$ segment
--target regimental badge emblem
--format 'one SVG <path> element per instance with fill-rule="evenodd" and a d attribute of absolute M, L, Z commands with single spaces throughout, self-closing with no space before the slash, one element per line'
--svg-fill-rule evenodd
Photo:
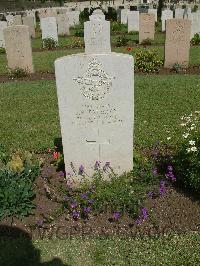
<path fill-rule="evenodd" d="M 73 79 L 74 80 L 80 85 L 81 85 L 80 91 L 83 96 L 91 100 L 101 100 L 105 98 L 105 97 L 109 92 L 112 87 L 112 80 L 116 77 L 110 77 L 103 69 L 103 67 L 101 63 L 95 58 L 89 62 L 89 63 L 87 71 L 81 76 L 78 77 Z"/>

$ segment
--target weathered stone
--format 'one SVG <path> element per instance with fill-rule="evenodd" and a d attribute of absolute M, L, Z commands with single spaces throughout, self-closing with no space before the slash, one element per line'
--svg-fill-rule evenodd
<path fill-rule="evenodd" d="M 162 15 L 161 19 L 162 23 L 162 31 L 165 31 L 166 30 L 165 23 L 166 25 L 166 20 L 169 19 L 173 19 L 173 11 L 169 10 L 164 10 L 163 12 L 162 10 Z"/>
<path fill-rule="evenodd" d="M 155 18 L 155 22 L 157 22 L 157 9 L 148 9 L 148 13 L 153 14 L 154 14 Z"/>
<path fill-rule="evenodd" d="M 69 11 L 71 12 L 66 12 L 67 17 L 69 21 L 69 26 L 71 26 L 69 27 L 74 26 L 79 24 L 79 19 L 80 11 Z"/>
<path fill-rule="evenodd" d="M 85 49 L 86 53 L 96 54 L 103 53 L 107 53 L 111 52 L 110 39 L 110 22 L 106 21 L 102 11 L 98 15 L 95 11 L 90 17 L 90 21 L 84 23 L 84 33 Z"/>
<path fill-rule="evenodd" d="M 155 30 L 155 18 L 154 14 L 145 13 L 141 13 L 139 17 L 139 43 L 141 44 L 144 40 L 149 39 L 154 40 Z"/>
<path fill-rule="evenodd" d="M 30 37 L 35 38 L 35 30 L 34 17 L 30 16 L 27 16 L 22 18 L 23 22 L 23 25 L 25 25 L 29 27 L 29 29 Z"/>
<path fill-rule="evenodd" d="M 7 28 L 7 22 L 5 21 L 0 21 L 0 47 L 6 48 L 5 47 L 5 42 L 3 30 Z"/>
<path fill-rule="evenodd" d="M 44 18 L 41 18 L 41 24 L 42 36 L 42 40 L 49 38 L 55 39 L 53 40 L 58 43 L 58 39 L 57 26 L 56 18 L 54 17 L 48 17 Z"/>
<path fill-rule="evenodd" d="M 182 19 L 172 19 L 166 21 L 166 32 L 165 53 L 165 62 L 164 66 L 167 68 L 172 68 L 174 64 L 178 64 L 183 67 L 188 67 L 189 61 L 190 38 L 191 30 L 191 21 Z"/>
<path fill-rule="evenodd" d="M 57 21 L 58 31 L 58 35 L 64 36 L 62 35 L 68 35 L 70 34 L 69 29 L 69 22 L 67 18 L 66 14 L 61 14 L 57 15 Z"/>
<path fill-rule="evenodd" d="M 28 26 L 20 25 L 16 25 L 18 26 L 12 26 L 5 29 L 4 28 L 5 45 L 7 57 L 8 65 L 9 68 L 12 69 L 20 68 L 25 70 L 30 73 L 34 72 L 33 70 L 32 51 L 30 38 Z"/>
<path fill-rule="evenodd" d="M 128 16 L 128 32 L 135 31 L 139 31 L 139 11 L 129 11 Z"/>

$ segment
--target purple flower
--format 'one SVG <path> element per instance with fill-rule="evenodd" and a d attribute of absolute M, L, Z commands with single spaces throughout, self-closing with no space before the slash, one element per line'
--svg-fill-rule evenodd
<path fill-rule="evenodd" d="M 59 176 L 62 177 L 66 176 L 65 175 L 64 172 L 60 171 L 62 172 L 59 172 Z"/>
<path fill-rule="evenodd" d="M 160 183 L 159 193 L 161 196 L 165 194 L 166 192 L 166 185 L 165 187 L 166 182 L 163 180 L 161 180 Z"/>
<path fill-rule="evenodd" d="M 84 211 L 85 213 L 89 213 L 91 211 L 91 207 L 84 207 Z"/>
<path fill-rule="evenodd" d="M 147 195 L 147 197 L 152 199 L 153 197 L 153 192 L 148 192 Z"/>
<path fill-rule="evenodd" d="M 81 176 L 84 172 L 84 166 L 82 165 L 80 165 L 79 169 L 79 173 Z"/>
<path fill-rule="evenodd" d="M 139 218 L 137 218 L 135 222 L 138 226 L 139 225 L 142 223 L 142 220 Z"/>
<path fill-rule="evenodd" d="M 43 220 L 38 220 L 37 223 L 38 227 L 42 227 L 43 225 Z"/>
<path fill-rule="evenodd" d="M 158 173 L 158 171 L 156 167 L 154 168 L 153 168 L 152 172 L 153 176 L 156 176 Z"/>
<path fill-rule="evenodd" d="M 173 171 L 173 168 L 170 164 L 167 168 L 168 171 Z"/>
<path fill-rule="evenodd" d="M 71 203 L 70 206 L 72 209 L 75 209 L 78 205 L 76 201 L 75 201 Z"/>
<path fill-rule="evenodd" d="M 120 212 L 114 212 L 113 214 L 113 218 L 114 220 L 118 220 L 120 217 Z"/>
<path fill-rule="evenodd" d="M 92 199 L 88 200 L 89 205 L 90 204 L 93 204 L 95 200 L 93 199 Z"/>
<path fill-rule="evenodd" d="M 147 208 L 143 208 L 142 207 L 141 212 L 142 217 L 145 221 L 148 217 L 148 212 Z"/>
<path fill-rule="evenodd" d="M 72 215 L 74 219 L 78 219 L 80 216 L 80 212 L 79 211 L 75 211 L 75 209 L 72 213 Z"/>
<path fill-rule="evenodd" d="M 67 197 L 66 195 L 64 198 L 64 201 L 68 201 L 69 199 L 68 195 Z"/>
<path fill-rule="evenodd" d="M 87 193 L 82 193 L 81 195 L 82 199 L 88 199 L 88 197 Z"/>
<path fill-rule="evenodd" d="M 101 162 L 100 161 L 96 161 L 94 168 L 96 170 L 98 170 L 100 167 Z"/>

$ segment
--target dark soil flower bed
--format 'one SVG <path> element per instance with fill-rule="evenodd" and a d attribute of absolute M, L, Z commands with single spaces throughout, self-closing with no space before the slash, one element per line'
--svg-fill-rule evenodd
<path fill-rule="evenodd" d="M 37 206 L 32 215 L 21 220 L 14 219 L 11 227 L 11 221 L 7 219 L 0 222 L 0 236 L 5 235 L 9 235 L 9 230 L 13 231 L 13 227 L 17 227 L 29 234 L 31 238 L 35 239 L 47 237 L 49 238 L 56 237 L 62 238 L 74 236 L 83 236 L 87 235 L 92 236 L 123 235 L 135 236 L 169 234 L 174 232 L 179 233 L 190 231 L 200 231 L 200 207 L 198 195 L 187 195 L 182 191 L 178 190 L 171 185 L 167 186 L 166 191 L 162 196 L 154 197 L 147 197 L 145 204 L 148 210 L 148 217 L 144 220 L 139 220 L 131 218 L 127 215 L 121 217 L 116 214 L 110 213 L 109 211 L 95 215 L 91 212 L 88 219 L 74 219 L 61 210 L 60 205 L 61 200 L 55 189 L 58 185 L 64 181 L 61 172 L 57 172 L 56 166 L 50 164 L 53 156 L 49 154 L 40 156 L 45 161 L 40 175 L 36 180 L 34 184 L 34 188 L 36 195 L 34 202 Z"/>

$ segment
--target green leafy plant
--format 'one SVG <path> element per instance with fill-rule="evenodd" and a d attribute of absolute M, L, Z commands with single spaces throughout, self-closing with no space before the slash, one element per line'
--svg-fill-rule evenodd
<path fill-rule="evenodd" d="M 163 61 L 159 56 L 155 50 L 140 49 L 138 50 L 137 50 L 134 56 L 135 58 L 135 66 L 136 70 L 147 73 L 154 72 L 159 72 L 160 68 L 162 67 L 164 62 Z M 133 52 L 132 53 L 133 55 Z"/>
<path fill-rule="evenodd" d="M 176 63 L 172 66 L 171 70 L 177 72 L 175 73 L 180 73 L 182 69 L 182 66 L 180 64 Z"/>
<path fill-rule="evenodd" d="M 200 111 L 195 112 L 188 115 L 184 115 L 181 119 L 182 136 L 180 137 L 181 141 L 176 150 L 176 153 L 173 159 L 173 161 L 176 177 L 177 175 L 177 181 L 179 182 L 187 188 L 200 192 L 200 137 L 199 139 L 200 131 Z"/>
<path fill-rule="evenodd" d="M 42 40 L 42 47 L 48 50 L 50 50 L 55 49 L 58 45 L 57 41 L 52 38 L 46 38 Z"/>
<path fill-rule="evenodd" d="M 196 33 L 192 39 L 191 40 L 191 44 L 194 45 L 200 45 L 200 34 Z"/>
<path fill-rule="evenodd" d="M 8 69 L 8 73 L 9 77 L 13 79 L 16 78 L 22 78 L 27 76 L 28 74 L 28 70 L 24 69 L 17 67 L 19 68 L 12 69 Z"/>
<path fill-rule="evenodd" d="M 141 44 L 144 45 L 152 45 L 153 40 L 149 39 L 148 37 L 147 39 L 143 40 Z"/>
<path fill-rule="evenodd" d="M 6 52 L 5 48 L 1 47 L 0 48 L 0 54 L 5 54 Z"/>
<path fill-rule="evenodd" d="M 34 195 L 32 187 L 32 180 L 24 173 L 20 174 L 16 172 L 11 171 L 4 169 L 0 169 L 0 220 L 9 217 L 14 217 L 21 218 L 30 214 L 32 210 L 34 207 L 34 205 L 32 201 Z"/>
<path fill-rule="evenodd" d="M 129 39 L 124 35 L 121 35 L 123 36 L 119 36 L 117 39 L 116 44 L 117 47 L 126 46 L 128 43 Z"/>
<path fill-rule="evenodd" d="M 126 34 L 128 30 L 127 27 L 127 25 L 119 23 L 120 22 L 112 22 L 111 25 L 111 33 L 114 34 Z"/>
<path fill-rule="evenodd" d="M 75 26 L 75 31 L 74 35 L 77 37 L 84 37 L 84 30 L 83 25 L 79 25 Z"/>
<path fill-rule="evenodd" d="M 39 162 L 33 158 L 33 155 L 27 152 L 23 153 L 18 151 L 10 155 L 1 144 L 0 146 L 0 220 L 6 218 L 11 217 L 12 221 L 14 217 L 21 218 L 31 213 L 31 212 L 34 207 L 32 200 L 34 196 L 33 187 L 33 183 L 35 179 L 39 174 L 40 169 Z"/>

